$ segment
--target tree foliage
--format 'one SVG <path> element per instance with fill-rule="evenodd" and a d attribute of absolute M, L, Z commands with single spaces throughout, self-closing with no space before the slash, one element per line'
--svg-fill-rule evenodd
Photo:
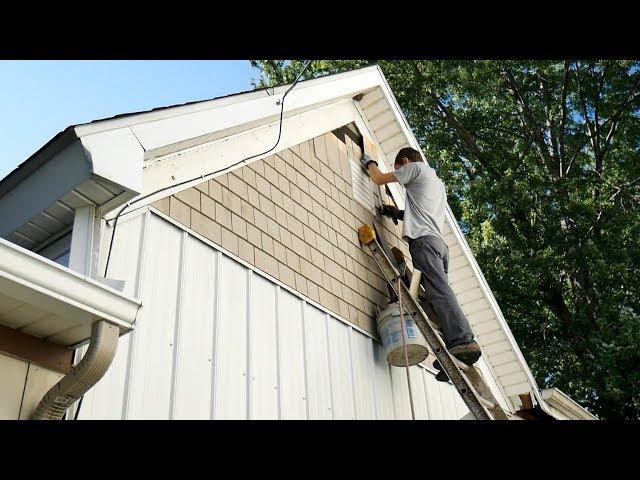
<path fill-rule="evenodd" d="M 560 388 L 601 418 L 635 419 L 640 416 L 640 191 L 640 62 L 626 61 L 378 61 L 426 155 L 447 186 L 449 202 L 519 344 L 540 386 Z M 254 84 L 258 87 L 292 82 L 302 67 L 303 61 L 251 61 L 260 73 Z M 313 61 L 305 74 L 306 78 L 363 67 L 371 62 L 355 61 Z"/>

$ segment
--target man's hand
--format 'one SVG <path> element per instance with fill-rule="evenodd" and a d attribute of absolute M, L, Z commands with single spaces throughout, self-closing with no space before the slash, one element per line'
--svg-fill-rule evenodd
<path fill-rule="evenodd" d="M 365 154 L 361 157 L 360 161 L 363 168 L 368 174 L 369 172 L 369 165 L 374 163 L 377 167 L 378 166 L 377 162 L 371 158 L 371 157 L 366 154 Z"/>
<path fill-rule="evenodd" d="M 400 210 L 396 207 L 392 205 L 384 205 L 378 209 L 381 215 L 386 216 L 392 219 L 395 225 L 397 225 L 399 220 L 403 220 L 404 210 Z"/>

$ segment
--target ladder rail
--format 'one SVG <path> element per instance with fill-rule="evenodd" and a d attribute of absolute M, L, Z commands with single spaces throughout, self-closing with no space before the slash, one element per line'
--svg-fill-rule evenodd
<path fill-rule="evenodd" d="M 368 232 L 359 233 L 359 237 L 362 243 L 368 247 L 388 283 L 394 287 L 397 283 L 402 291 L 401 296 L 402 304 L 406 312 L 414 321 L 422 333 L 427 343 L 463 400 L 476 419 L 481 420 L 489 420 L 493 419 L 508 420 L 507 416 L 500 406 L 477 368 L 463 364 L 450 355 L 442 340 L 426 314 L 419 304 L 410 294 L 408 288 L 402 280 L 401 276 L 387 255 L 372 229 L 367 224 L 360 228 L 369 228 Z"/>

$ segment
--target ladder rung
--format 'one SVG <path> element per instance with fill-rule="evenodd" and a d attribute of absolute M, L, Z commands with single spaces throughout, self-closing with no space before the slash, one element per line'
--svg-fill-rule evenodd
<path fill-rule="evenodd" d="M 483 397 L 479 395 L 478 394 L 478 398 L 481 403 L 488 409 L 491 410 L 497 407 L 496 406 L 496 405 Z"/>

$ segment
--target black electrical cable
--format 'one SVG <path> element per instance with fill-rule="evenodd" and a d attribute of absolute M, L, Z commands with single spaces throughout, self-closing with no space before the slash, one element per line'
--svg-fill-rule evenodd
<path fill-rule="evenodd" d="M 79 414 L 82 403 L 84 396 L 84 394 L 80 399 L 78 403 L 78 405 L 76 409 L 75 414 L 73 419 L 74 421 L 78 419 Z"/>
<path fill-rule="evenodd" d="M 252 159 L 266 154 L 274 150 L 278 145 L 281 138 L 284 107 L 284 101 L 286 97 L 297 84 L 311 62 L 309 59 L 292 84 L 285 92 L 280 102 L 279 126 L 277 139 L 273 147 L 263 152 L 245 158 L 233 164 L 205 175 L 201 175 L 185 181 L 159 189 L 124 205 L 119 211 L 114 218 L 114 223 L 108 251 L 104 274 L 105 279 L 107 275 L 109 263 L 117 226 L 118 219 L 126 208 L 147 198 L 161 192 L 189 183 L 198 179 L 203 179 L 230 169 L 240 164 Z M 73 420 L 77 420 L 84 395 L 80 399 Z"/>
<path fill-rule="evenodd" d="M 278 136 L 276 142 L 273 147 L 265 151 L 243 159 L 233 164 L 218 170 L 171 185 L 157 190 L 124 205 L 114 218 L 114 224 L 106 261 L 104 277 L 107 277 L 107 273 L 118 220 L 124 210 L 128 208 L 132 205 L 158 193 L 192 182 L 199 179 L 203 179 L 230 169 L 240 164 L 252 159 L 266 154 L 274 150 L 278 145 L 281 139 L 282 125 L 284 106 L 284 101 L 286 97 L 297 84 L 311 62 L 309 59 L 292 84 L 285 92 L 280 102 L 281 107 L 280 110 Z"/>

